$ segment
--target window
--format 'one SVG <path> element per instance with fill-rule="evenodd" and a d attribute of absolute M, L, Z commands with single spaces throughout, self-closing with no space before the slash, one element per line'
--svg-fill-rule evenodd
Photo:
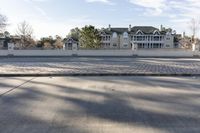
<path fill-rule="evenodd" d="M 138 40 L 137 39 L 136 35 L 135 37 L 134 35 L 134 41 Z"/>
<path fill-rule="evenodd" d="M 142 35 L 144 33 L 140 30 L 138 30 L 136 34 L 138 35 Z"/>
<path fill-rule="evenodd" d="M 124 45 L 123 43 L 123 47 L 128 47 L 128 44 L 126 42 Z"/>
<path fill-rule="evenodd" d="M 147 36 L 148 41 L 150 41 L 151 37 L 149 36 Z"/>
<path fill-rule="evenodd" d="M 156 30 L 154 31 L 154 35 L 160 35 L 160 32 Z"/>
<path fill-rule="evenodd" d="M 145 36 L 143 36 L 142 40 L 145 41 Z"/>
<path fill-rule="evenodd" d="M 141 36 L 137 36 L 137 41 L 142 41 L 143 39 L 143 37 Z"/>
<path fill-rule="evenodd" d="M 140 49 L 144 48 L 144 45 L 146 44 L 142 43 L 138 43 L 138 48 Z"/>
<path fill-rule="evenodd" d="M 155 43 L 153 44 L 153 48 L 159 48 L 159 44 Z"/>
<path fill-rule="evenodd" d="M 134 39 L 133 35 L 132 37 L 131 35 L 131 41 L 135 40 Z"/>
<path fill-rule="evenodd" d="M 110 44 L 111 43 L 106 43 L 106 47 L 107 45 L 109 48 Z"/>
<path fill-rule="evenodd" d="M 146 42 L 144 45 L 144 48 L 148 48 L 148 44 Z"/>
<path fill-rule="evenodd" d="M 159 36 L 155 36 L 154 39 L 154 41 L 159 41 L 160 40 Z"/>
<path fill-rule="evenodd" d="M 106 41 L 110 41 L 110 36 L 106 36 Z"/>
<path fill-rule="evenodd" d="M 169 43 L 168 45 L 167 43 L 166 47 L 170 47 Z"/>
<path fill-rule="evenodd" d="M 115 43 L 114 42 L 113 47 L 116 47 L 118 45 Z"/>

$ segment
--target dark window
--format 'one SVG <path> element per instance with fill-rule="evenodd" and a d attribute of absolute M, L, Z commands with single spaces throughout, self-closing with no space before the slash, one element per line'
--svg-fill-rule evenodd
<path fill-rule="evenodd" d="M 113 46 L 116 47 L 118 45 L 114 43 Z"/>

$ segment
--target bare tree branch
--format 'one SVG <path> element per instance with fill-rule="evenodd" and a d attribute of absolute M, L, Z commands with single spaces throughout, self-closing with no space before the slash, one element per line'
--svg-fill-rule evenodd
<path fill-rule="evenodd" d="M 191 19 L 191 21 L 189 23 L 189 27 L 192 33 L 192 38 L 195 39 L 197 34 L 197 31 L 198 33 L 200 26 L 199 28 L 200 24 L 200 22 L 196 19 L 195 18 Z"/>
<path fill-rule="evenodd" d="M 3 33 L 4 32 L 7 25 L 7 17 L 1 14 L 0 15 L 0 33 Z"/>
<path fill-rule="evenodd" d="M 31 26 L 25 21 L 21 22 L 23 23 L 18 24 L 17 33 L 17 35 L 27 37 L 31 37 L 33 33 L 33 30 Z"/>
<path fill-rule="evenodd" d="M 21 43 L 23 48 L 26 48 L 29 44 L 30 46 L 30 41 L 32 37 L 33 31 L 32 27 L 25 21 L 21 22 L 23 23 L 18 24 L 18 27 L 16 31 L 17 35 L 21 37 Z"/>

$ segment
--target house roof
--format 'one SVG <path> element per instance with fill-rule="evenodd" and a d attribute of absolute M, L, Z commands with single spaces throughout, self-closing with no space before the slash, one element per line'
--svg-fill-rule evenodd
<path fill-rule="evenodd" d="M 153 34 L 154 31 L 157 30 L 159 31 L 160 30 L 156 28 L 151 26 L 134 26 L 133 28 L 132 26 L 131 33 L 135 33 L 134 34 L 138 32 L 139 30 L 143 32 L 145 34 Z"/>
<path fill-rule="evenodd" d="M 107 29 L 102 29 L 101 31 L 106 33 L 107 34 L 113 34 L 111 33 L 116 32 L 117 34 L 121 34 L 125 32 L 128 32 L 128 28 L 111 28 L 109 31 L 109 28 L 105 28 Z"/>
<path fill-rule="evenodd" d="M 71 41 L 74 42 L 78 42 L 78 40 L 76 38 L 72 37 L 67 37 L 69 38 L 65 38 L 63 41 L 67 43 L 67 42 Z"/>
<path fill-rule="evenodd" d="M 158 31 L 162 34 L 164 34 L 167 32 L 161 31 L 157 28 L 150 26 L 135 26 L 133 27 L 132 27 L 130 32 L 128 30 L 128 28 L 111 28 L 110 32 L 109 29 L 110 28 L 102 29 L 102 33 L 103 32 L 107 34 L 113 34 L 111 33 L 116 32 L 118 34 L 123 34 L 124 32 L 132 33 L 132 34 L 136 34 L 139 30 L 145 34 L 153 34 L 155 30 L 156 32 L 156 30 Z"/>
<path fill-rule="evenodd" d="M 111 28 L 111 31 L 114 32 L 121 34 L 125 32 L 128 32 L 128 28 Z"/>

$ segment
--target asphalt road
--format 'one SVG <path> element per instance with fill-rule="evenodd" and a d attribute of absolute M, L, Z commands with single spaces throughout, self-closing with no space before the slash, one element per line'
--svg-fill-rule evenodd
<path fill-rule="evenodd" d="M 200 77 L 49 77 L 5 78 L 1 77 L 0 80 L 0 133 L 134 133 L 200 133 Z"/>

